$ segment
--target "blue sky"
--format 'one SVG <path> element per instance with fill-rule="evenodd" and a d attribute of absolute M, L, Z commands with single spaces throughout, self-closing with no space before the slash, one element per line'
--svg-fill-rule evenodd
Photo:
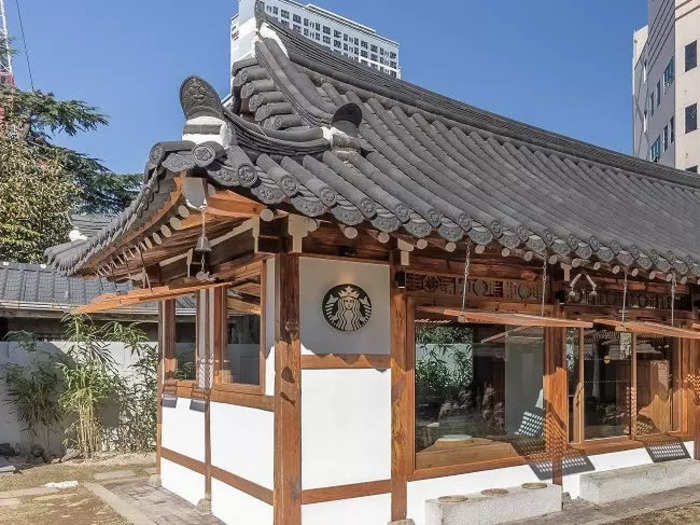
<path fill-rule="evenodd" d="M 448 0 L 429 2 L 410 0 L 315 0 L 316 4 L 367 24 L 400 43 L 400 58 L 405 80 L 503 115 L 625 153 L 631 152 L 631 71 L 632 31 L 646 23 L 646 0 Z M 35 85 L 62 98 L 79 98 L 97 106 L 111 118 L 109 127 L 76 137 L 58 137 L 58 142 L 101 159 L 115 172 L 140 172 L 153 142 L 178 139 L 183 121 L 178 99 L 179 84 L 189 74 L 198 74 L 212 83 L 222 96 L 228 91 L 229 20 L 237 8 L 236 0 L 97 0 L 31 0 L 20 2 Z M 22 47 L 14 0 L 6 0 L 11 33 L 17 37 L 16 46 Z M 16 80 L 23 89 L 29 86 L 25 56 L 15 57 Z"/>

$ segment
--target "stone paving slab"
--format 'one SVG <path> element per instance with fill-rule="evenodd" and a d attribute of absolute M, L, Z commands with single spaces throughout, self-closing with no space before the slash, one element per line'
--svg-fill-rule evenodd
<path fill-rule="evenodd" d="M 616 522 L 651 512 L 691 504 L 700 500 L 700 484 L 658 493 L 597 505 L 579 499 L 565 502 L 563 511 L 543 516 L 533 520 L 523 520 L 509 523 L 509 525 L 602 525 Z"/>
<path fill-rule="evenodd" d="M 100 497 L 109 504 L 126 519 L 134 520 L 123 514 L 121 509 L 134 509 L 145 521 L 137 523 L 145 525 L 223 525 L 225 524 L 210 514 L 200 512 L 187 501 L 160 487 L 156 488 L 147 484 L 147 479 L 142 478 L 134 481 L 125 481 L 121 483 L 110 483 L 109 489 L 95 483 L 87 484 L 92 486 L 91 491 L 97 486 L 102 489 Z"/>
<path fill-rule="evenodd" d="M 113 470 L 115 471 L 101 472 L 94 474 L 94 479 L 99 481 L 126 478 L 135 477 L 135 474 L 133 470 Z"/>
<path fill-rule="evenodd" d="M 9 498 L 7 499 L 0 499 L 0 507 L 5 506 L 12 506 L 19 505 L 21 504 L 21 500 L 16 498 Z"/>

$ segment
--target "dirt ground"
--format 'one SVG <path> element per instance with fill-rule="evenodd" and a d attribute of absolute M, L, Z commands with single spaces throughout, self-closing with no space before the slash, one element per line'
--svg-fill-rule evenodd
<path fill-rule="evenodd" d="M 13 474 L 0 475 L 0 492 L 4 491 L 34 487 L 39 487 L 49 482 L 56 482 L 73 480 L 78 481 L 92 481 L 95 473 L 124 469 L 131 469 L 138 475 L 148 476 L 143 469 L 153 467 L 155 463 L 154 454 L 133 454 L 111 455 L 84 462 L 80 460 L 56 464 L 20 467 L 20 471 Z"/>
<path fill-rule="evenodd" d="M 0 523 L 4 523 L 16 525 L 128 525 L 128 523 L 98 498 L 81 486 L 75 488 L 63 490 L 55 494 L 30 498 L 21 498 L 22 504 L 6 506 L 0 505 Z"/>
<path fill-rule="evenodd" d="M 128 523 L 108 506 L 83 486 L 82 482 L 93 481 L 96 473 L 123 470 L 130 470 L 135 477 L 146 478 L 149 474 L 148 469 L 154 467 L 154 454 L 128 454 L 126 455 L 113 455 L 86 462 L 78 461 L 48 465 L 44 464 L 35 466 L 26 465 L 17 473 L 0 475 L 0 522 L 16 525 L 127 525 Z M 49 494 L 27 495 L 22 494 L 14 495 L 11 491 L 42 487 L 48 482 L 78 481 L 82 483 L 75 487 L 59 490 Z"/>
<path fill-rule="evenodd" d="M 616 525 L 682 525 L 700 524 L 700 502 L 689 505 L 672 508 L 642 515 L 616 522 Z"/>

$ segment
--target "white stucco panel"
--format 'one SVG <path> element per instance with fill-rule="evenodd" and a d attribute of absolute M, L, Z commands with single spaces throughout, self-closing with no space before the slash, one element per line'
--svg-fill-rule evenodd
<path fill-rule="evenodd" d="M 269 489 L 273 489 L 274 429 L 274 414 L 268 411 L 223 403 L 211 402 L 211 451 L 212 465 Z"/>
<path fill-rule="evenodd" d="M 161 483 L 164 488 L 177 495 L 195 506 L 205 495 L 205 481 L 204 476 L 175 463 L 161 458 Z"/>
<path fill-rule="evenodd" d="M 190 400 L 186 398 L 178 398 L 176 408 L 163 407 L 162 414 L 162 446 L 190 458 L 203 462 L 205 461 L 204 440 L 204 412 L 190 410 Z"/>
<path fill-rule="evenodd" d="M 339 370 L 302 370 L 302 484 L 304 489 L 373 481 L 391 478 L 391 392 L 390 371 L 354 369 Z"/>
<path fill-rule="evenodd" d="M 391 520 L 391 496 L 387 494 L 357 498 L 321 503 L 302 505 L 302 525 L 350 525 L 365 524 L 370 525 L 379 524 L 383 525 Z"/>
<path fill-rule="evenodd" d="M 301 257 L 300 262 L 300 323 L 303 354 L 341 353 L 346 354 L 360 353 L 379 354 L 390 354 L 389 295 L 389 266 L 379 264 L 335 261 Z M 322 308 L 323 297 L 330 288 L 345 283 L 355 284 L 366 292 L 372 304 L 372 314 L 367 324 L 361 329 L 351 332 L 342 332 L 332 327 L 323 317 Z"/>
<path fill-rule="evenodd" d="M 270 505 L 232 487 L 215 479 L 212 479 L 212 499 L 211 504 L 212 510 L 212 514 L 228 525 L 273 525 L 273 507 Z"/>

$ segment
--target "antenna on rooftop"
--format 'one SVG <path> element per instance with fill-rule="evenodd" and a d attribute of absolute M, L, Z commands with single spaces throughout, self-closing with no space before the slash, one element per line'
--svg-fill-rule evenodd
<path fill-rule="evenodd" d="M 4 0 L 0 0 L 0 85 L 14 85 L 14 81 L 12 67 L 12 59 L 9 44 L 9 36 L 7 28 L 7 19 Z"/>

